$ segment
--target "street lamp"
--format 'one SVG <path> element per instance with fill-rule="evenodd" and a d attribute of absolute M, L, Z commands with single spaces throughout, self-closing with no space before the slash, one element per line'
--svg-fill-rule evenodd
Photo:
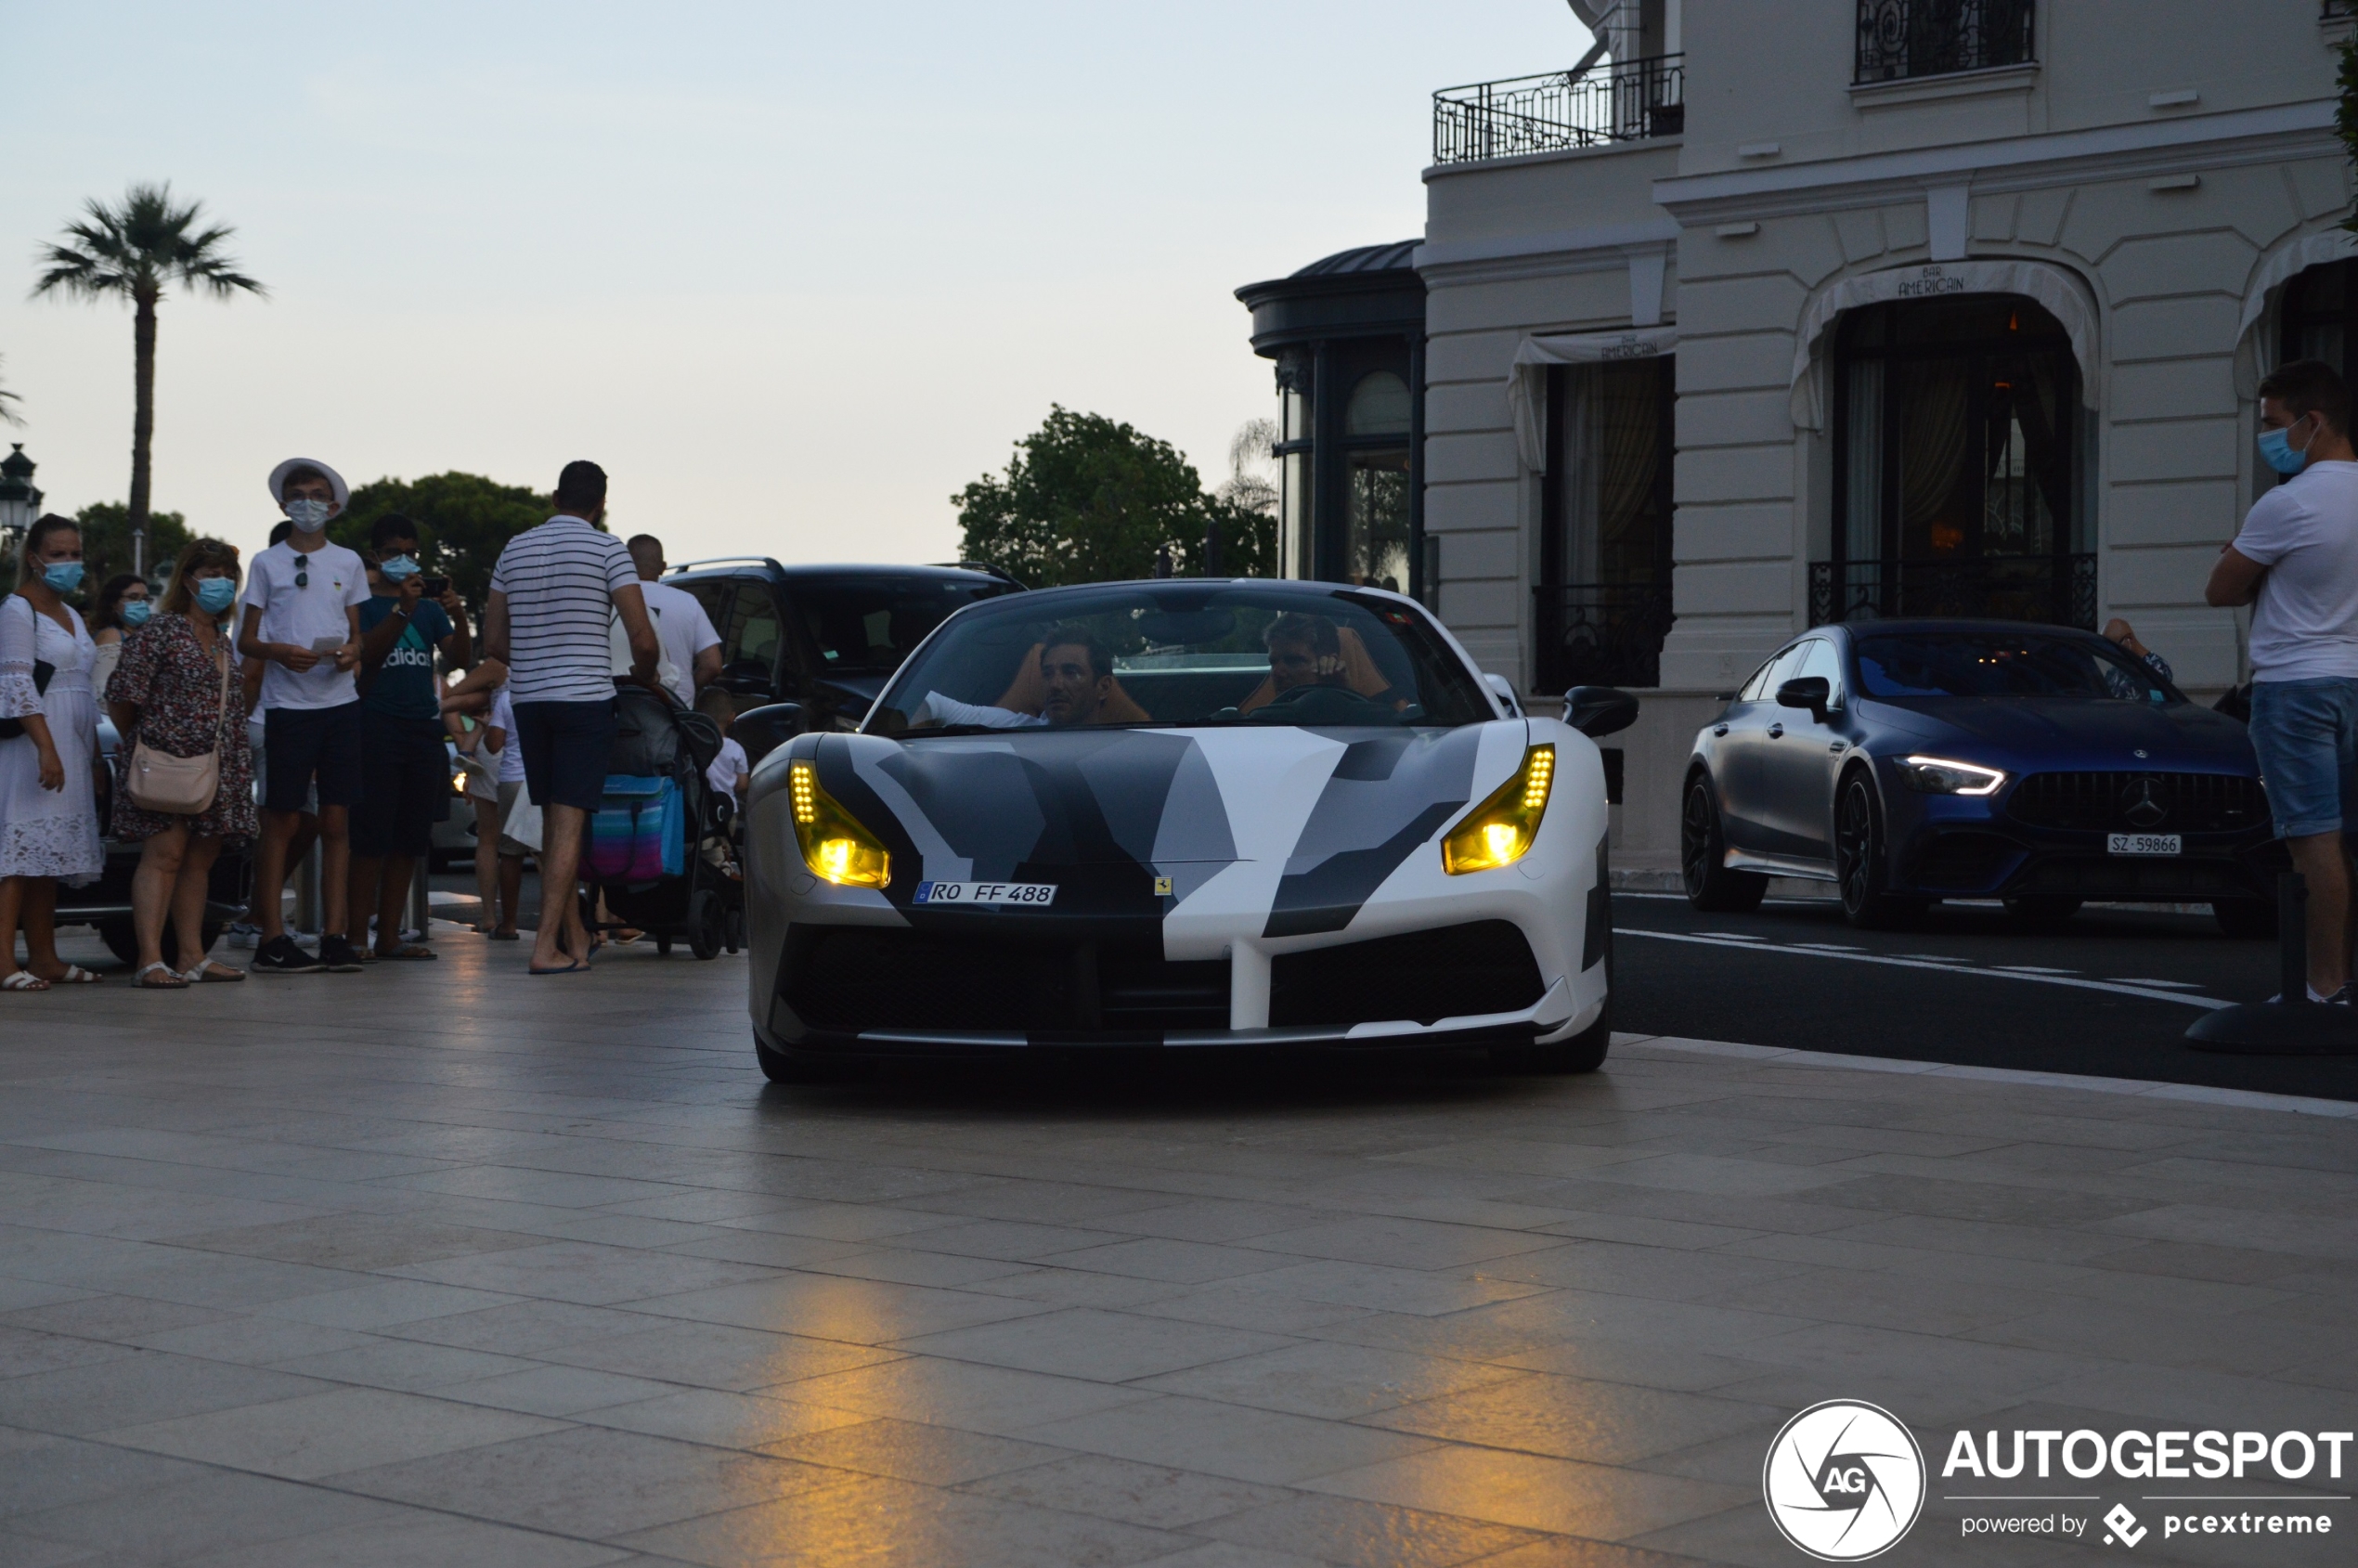
<path fill-rule="evenodd" d="M 11 454 L 0 462 L 0 540 L 12 557 L 39 514 L 43 493 L 31 483 L 37 464 L 23 454 L 21 443 L 13 443 Z"/>

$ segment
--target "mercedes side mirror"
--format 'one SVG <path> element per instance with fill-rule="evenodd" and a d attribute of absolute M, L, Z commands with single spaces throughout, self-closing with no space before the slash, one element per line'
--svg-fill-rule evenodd
<path fill-rule="evenodd" d="M 1594 739 L 1626 729 L 1636 722 L 1639 710 L 1639 699 L 1623 690 L 1602 686 L 1575 686 L 1565 697 L 1563 722 Z"/>
<path fill-rule="evenodd" d="M 1822 677 L 1802 677 L 1783 681 L 1777 690 L 1776 700 L 1779 706 L 1808 710 L 1819 723 L 1824 723 L 1828 717 L 1831 690 L 1829 680 Z"/>
<path fill-rule="evenodd" d="M 807 728 L 804 706 L 797 703 L 776 703 L 750 709 L 737 716 L 731 732 L 745 749 L 749 764 L 758 763 L 771 751 L 803 732 Z"/>

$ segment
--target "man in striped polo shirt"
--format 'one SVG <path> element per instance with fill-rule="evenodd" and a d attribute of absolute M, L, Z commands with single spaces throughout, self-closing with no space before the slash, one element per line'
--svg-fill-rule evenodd
<path fill-rule="evenodd" d="M 655 690 L 659 647 L 628 552 L 621 540 L 595 526 L 605 511 L 607 474 L 595 463 L 575 460 L 564 469 L 553 499 L 559 514 L 508 541 L 495 566 L 483 618 L 486 654 L 505 664 L 527 792 L 544 811 L 540 866 L 541 913 L 529 969 L 536 975 L 586 970 L 590 948 L 575 891 L 586 823 L 600 805 L 616 721 L 608 629 L 611 615 L 619 614 L 631 649 L 633 681 Z"/>

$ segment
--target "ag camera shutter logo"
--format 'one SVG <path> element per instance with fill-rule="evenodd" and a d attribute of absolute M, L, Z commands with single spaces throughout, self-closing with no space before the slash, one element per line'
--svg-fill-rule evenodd
<path fill-rule="evenodd" d="M 1807 1408 L 1790 1419 L 1772 1440 L 1763 1471 L 1764 1499 L 1776 1527 L 1794 1548 L 1820 1561 L 1847 1562 L 1873 1558 L 1902 1539 L 1919 1517 L 1926 1493 L 1926 1466 L 1920 1448 L 1905 1425 L 1879 1406 L 1857 1401 L 1830 1400 Z"/>

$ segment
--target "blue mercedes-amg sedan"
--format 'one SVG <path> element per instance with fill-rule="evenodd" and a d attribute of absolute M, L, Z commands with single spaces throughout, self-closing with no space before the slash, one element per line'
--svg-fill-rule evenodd
<path fill-rule="evenodd" d="M 1756 907 L 1771 875 L 1835 882 L 1847 918 L 1863 927 L 1899 924 L 1938 899 L 1997 899 L 2028 922 L 2066 920 L 2086 901 L 2208 902 L 2228 934 L 2258 936 L 2273 931 L 2274 874 L 2283 866 L 2254 753 L 2242 722 L 2192 702 L 2156 671 L 2094 634 L 2061 627 L 1988 621 L 1885 620 L 1812 628 L 1764 663 L 1697 736 L 1682 788 L 1683 883 L 1695 908 L 1726 911 Z"/>

